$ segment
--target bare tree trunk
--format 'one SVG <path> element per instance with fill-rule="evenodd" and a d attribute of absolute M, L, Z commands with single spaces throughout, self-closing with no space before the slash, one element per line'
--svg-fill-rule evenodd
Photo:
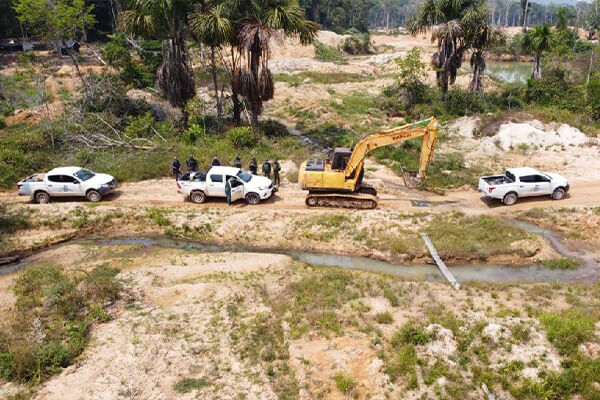
<path fill-rule="evenodd" d="M 590 54 L 589 64 L 586 81 L 585 100 L 587 103 L 588 95 L 588 89 L 590 78 L 591 73 L 593 64 L 593 58 L 595 50 L 595 49 L 596 48 L 592 47 Z"/>
<path fill-rule="evenodd" d="M 222 108 L 221 101 L 218 90 L 217 73 L 216 59 L 215 52 L 215 47 L 211 45 L 211 69 L 212 77 L 214 88 L 216 101 L 217 117 L 220 122 L 222 114 Z"/>
<path fill-rule="evenodd" d="M 532 73 L 532 79 L 540 79 L 542 78 L 541 65 L 541 54 L 536 54 L 534 57 L 534 65 Z"/>

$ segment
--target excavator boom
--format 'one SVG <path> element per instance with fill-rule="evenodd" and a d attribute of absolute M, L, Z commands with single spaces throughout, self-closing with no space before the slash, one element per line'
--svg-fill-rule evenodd
<path fill-rule="evenodd" d="M 366 155 L 371 151 L 377 148 L 395 144 L 413 138 L 423 136 L 423 142 L 418 176 L 425 179 L 428 165 L 433 157 L 435 144 L 437 140 L 438 121 L 433 117 L 431 118 L 413 123 L 404 125 L 399 127 L 381 131 L 370 135 L 360 140 L 355 146 L 344 171 L 346 178 L 353 176 L 357 169 L 362 163 Z"/>

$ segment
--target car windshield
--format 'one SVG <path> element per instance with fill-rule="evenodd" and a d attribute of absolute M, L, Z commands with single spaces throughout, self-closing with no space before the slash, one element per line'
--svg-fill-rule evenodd
<path fill-rule="evenodd" d="M 542 173 L 542 175 L 551 181 L 552 181 L 552 177 L 546 173 Z"/>
<path fill-rule="evenodd" d="M 242 170 L 241 170 L 237 173 L 237 177 L 244 181 L 246 183 L 250 182 L 251 178 L 252 180 L 252 175 L 249 173 Z"/>
<path fill-rule="evenodd" d="M 94 177 L 95 175 L 95 173 L 90 170 L 86 169 L 81 169 L 74 174 L 76 177 L 82 181 L 86 181 Z"/>

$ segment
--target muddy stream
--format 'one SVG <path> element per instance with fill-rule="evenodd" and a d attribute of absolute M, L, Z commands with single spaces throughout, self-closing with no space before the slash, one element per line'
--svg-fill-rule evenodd
<path fill-rule="evenodd" d="M 444 279 L 435 265 L 421 264 L 393 264 L 367 257 L 341 255 L 272 248 L 260 248 L 213 244 L 161 237 L 123 237 L 119 238 L 96 238 L 76 239 L 67 243 L 75 243 L 101 246 L 126 245 L 137 245 L 145 247 L 169 248 L 203 252 L 240 252 L 285 254 L 304 263 L 321 267 L 337 267 L 354 270 L 362 270 L 387 274 L 409 280 L 418 280 L 435 281 Z M 553 281 L 572 282 L 596 282 L 600 277 L 600 269 L 597 262 L 591 254 L 584 250 L 572 252 L 563 244 L 553 232 L 523 221 L 512 221 L 516 226 L 528 232 L 542 236 L 549 241 L 558 253 L 565 257 L 573 257 L 581 260 L 581 265 L 577 269 L 569 270 L 554 269 L 538 264 L 522 267 L 486 264 L 452 265 L 450 270 L 459 282 L 471 281 L 492 282 L 549 282 Z M 19 262 L 0 268 L 0 275 L 7 274 L 17 271 L 30 263 L 27 257 Z"/>

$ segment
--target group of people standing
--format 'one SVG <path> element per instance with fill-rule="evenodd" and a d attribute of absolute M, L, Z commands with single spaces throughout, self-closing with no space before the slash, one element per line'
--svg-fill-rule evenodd
<path fill-rule="evenodd" d="M 273 182 L 275 186 L 280 186 L 280 175 L 281 167 L 276 157 L 272 165 L 267 158 L 262 165 L 262 174 L 271 180 L 271 173 L 273 173 Z M 176 180 L 182 175 L 181 169 L 182 164 L 175 155 L 171 164 L 172 171 Z M 189 172 L 198 172 L 198 163 L 191 154 L 185 162 Z M 258 164 L 256 158 L 252 157 L 248 168 L 251 174 L 258 175 Z M 232 162 L 232 166 L 236 168 L 242 168 L 242 162 L 240 157 L 238 154 Z M 212 160 L 210 166 L 219 166 L 222 164 L 215 154 Z"/>

